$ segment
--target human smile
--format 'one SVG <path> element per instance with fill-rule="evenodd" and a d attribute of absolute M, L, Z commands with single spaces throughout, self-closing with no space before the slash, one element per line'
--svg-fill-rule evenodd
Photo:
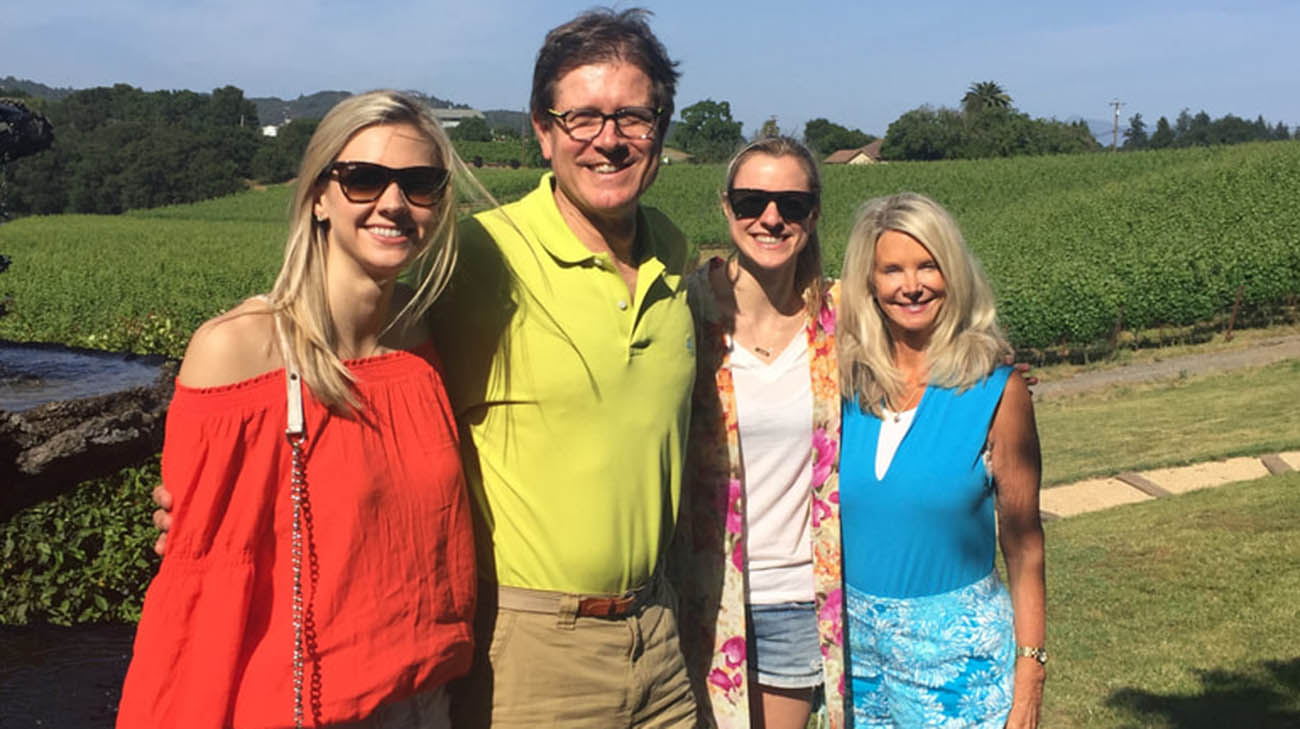
<path fill-rule="evenodd" d="M 412 234 L 410 230 L 388 225 L 371 225 L 364 228 L 371 234 L 376 237 L 392 243 L 405 242 L 411 238 Z"/>
<path fill-rule="evenodd" d="M 614 174 L 630 168 L 632 165 L 628 159 L 621 162 L 615 162 L 606 160 L 598 163 L 586 165 L 588 169 L 597 174 L 604 175 Z"/>
<path fill-rule="evenodd" d="M 924 312 L 936 297 L 932 296 L 923 300 L 913 301 L 892 302 L 892 305 L 899 308 L 908 313 L 916 314 Z"/>

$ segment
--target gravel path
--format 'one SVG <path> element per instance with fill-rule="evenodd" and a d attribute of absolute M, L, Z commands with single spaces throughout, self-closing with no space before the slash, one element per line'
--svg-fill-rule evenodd
<path fill-rule="evenodd" d="M 1287 359 L 1300 358 L 1300 335 L 1290 335 L 1262 341 L 1244 349 L 1182 355 L 1154 362 L 1137 363 L 1078 374 L 1061 380 L 1039 383 L 1033 387 L 1035 400 L 1043 400 L 1086 391 L 1114 384 L 1133 384 L 1175 378 L 1184 374 L 1199 375 L 1265 365 Z"/>

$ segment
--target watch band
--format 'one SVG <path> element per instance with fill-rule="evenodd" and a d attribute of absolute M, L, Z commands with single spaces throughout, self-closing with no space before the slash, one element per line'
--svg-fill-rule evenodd
<path fill-rule="evenodd" d="M 1048 654 L 1044 647 L 1021 645 L 1017 647 L 1016 653 L 1017 657 L 1029 657 L 1034 659 L 1042 665 L 1047 664 Z"/>

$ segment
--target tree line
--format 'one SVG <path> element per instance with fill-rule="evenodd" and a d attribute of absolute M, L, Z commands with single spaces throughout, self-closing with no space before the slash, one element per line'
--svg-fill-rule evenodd
<path fill-rule="evenodd" d="M 995 81 L 972 82 L 957 108 L 925 105 L 905 112 L 889 125 L 879 152 L 884 160 L 919 161 L 1093 152 L 1104 149 L 1083 120 L 1069 122 L 1033 117 L 1014 108 L 1012 97 Z M 1193 116 L 1186 108 L 1172 124 L 1163 116 L 1149 135 L 1140 113 L 1133 116 L 1125 136 L 1124 149 L 1201 146 L 1294 138 L 1284 123 L 1268 124 L 1261 116 L 1253 122 L 1230 114 L 1213 120 L 1203 111 Z M 741 123 L 732 119 L 729 101 L 707 99 L 682 109 L 682 120 L 667 143 L 688 153 L 697 162 L 725 162 L 746 140 Z M 801 136 L 810 149 L 824 157 L 837 150 L 861 148 L 876 139 L 872 135 L 820 118 L 807 121 Z M 774 117 L 763 124 L 754 138 L 780 133 Z"/>
<path fill-rule="evenodd" d="M 55 141 L 50 149 L 6 166 L 3 171 L 9 212 L 21 214 L 90 213 L 117 213 L 130 209 L 196 201 L 235 192 L 244 188 L 244 180 L 255 177 L 254 163 L 263 164 L 268 156 L 260 133 L 255 106 L 236 87 L 226 86 L 205 94 L 189 91 L 145 92 L 125 84 L 76 91 L 57 101 L 32 97 L 23 100 L 54 125 Z M 0 90 L 0 96 L 23 97 L 22 92 Z"/>
<path fill-rule="evenodd" d="M 1054 120 L 1034 119 L 1011 106 L 1011 97 L 994 82 L 973 83 L 962 101 L 961 109 L 925 106 L 906 112 L 889 126 L 880 150 L 884 160 L 923 160 L 962 159 L 1092 151 L 1101 148 L 1084 122 L 1065 123 Z M 732 119 L 729 102 L 707 99 L 682 109 L 682 120 L 667 143 L 688 153 L 697 162 L 724 162 L 745 140 L 741 123 Z M 802 137 L 810 149 L 824 157 L 837 150 L 861 148 L 877 138 L 820 117 L 806 122 Z M 780 133 L 774 118 L 764 123 L 754 138 Z"/>
<path fill-rule="evenodd" d="M 35 97 L 18 88 L 0 89 L 0 97 L 17 98 L 44 115 L 55 128 L 55 145 L 41 153 L 4 166 L 1 170 L 6 211 L 14 215 L 71 213 L 114 214 L 127 210 L 198 201 L 244 190 L 250 182 L 273 184 L 293 179 L 307 143 L 320 119 L 295 119 L 279 125 L 275 136 L 263 136 L 256 103 L 235 86 L 224 86 L 206 94 L 190 91 L 146 91 L 124 84 L 69 92 L 56 99 Z M 540 166 L 544 163 L 536 139 L 521 140 L 518 131 L 508 126 L 489 127 L 485 119 L 470 117 L 448 131 L 459 152 L 470 163 Z"/>
<path fill-rule="evenodd" d="M 291 179 L 318 120 L 298 119 L 281 126 L 276 137 L 262 137 L 256 104 L 234 86 L 221 87 L 208 94 L 186 91 L 146 92 L 126 84 L 74 91 L 56 98 L 31 97 L 20 89 L 0 89 L 0 97 L 18 97 L 54 124 L 56 141 L 51 149 L 0 168 L 5 207 L 14 214 L 117 213 L 130 209 L 196 201 L 243 190 L 249 181 L 276 183 Z M 924 106 L 905 112 L 889 126 L 879 152 L 885 160 L 943 160 L 1086 152 L 1102 149 L 1085 123 L 1033 118 L 1013 107 L 1011 96 L 994 81 L 972 83 L 957 108 Z M 1253 122 L 1230 114 L 1214 120 L 1204 111 L 1194 115 L 1184 109 L 1171 124 L 1163 115 L 1150 133 L 1140 113 L 1130 118 L 1123 148 L 1134 149 L 1207 145 L 1293 138 L 1285 123 L 1268 124 L 1261 116 Z M 684 108 L 665 142 L 703 163 L 726 161 L 746 140 L 742 123 L 733 119 L 729 101 L 706 99 Z M 470 116 L 448 132 L 463 157 L 472 164 L 545 165 L 535 138 L 510 126 Z M 820 117 L 806 122 L 801 137 L 822 158 L 839 149 L 861 148 L 877 138 Z M 774 117 L 763 124 L 755 137 L 781 133 Z"/>
<path fill-rule="evenodd" d="M 1271 125 L 1260 115 L 1253 121 L 1229 114 L 1214 120 L 1203 110 L 1194 115 L 1185 107 L 1176 118 L 1172 125 L 1164 115 L 1158 119 L 1154 130 L 1148 134 L 1147 125 L 1140 112 L 1135 113 L 1129 120 L 1124 136 L 1123 149 L 1129 150 L 1233 144 L 1257 141 L 1285 141 L 1293 139 L 1292 131 L 1282 122 Z"/>

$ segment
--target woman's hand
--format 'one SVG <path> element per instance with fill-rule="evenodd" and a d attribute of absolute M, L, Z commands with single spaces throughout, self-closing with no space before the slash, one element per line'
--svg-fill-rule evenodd
<path fill-rule="evenodd" d="M 1007 729 L 1034 729 L 1038 727 L 1046 671 L 1044 666 L 1031 657 L 1017 657 L 1014 676 L 1013 703 L 1005 725 Z"/>
<path fill-rule="evenodd" d="M 1038 384 L 1038 378 L 1031 373 L 1032 367 L 1029 363 L 1021 362 L 1014 362 L 1014 355 L 1007 355 L 1003 360 L 1004 364 L 1008 365 L 1013 367 L 1016 375 L 1020 376 L 1028 387 L 1032 387 Z"/>
<path fill-rule="evenodd" d="M 159 508 L 153 512 L 152 518 L 155 526 L 161 532 L 154 545 L 154 550 L 160 557 L 165 554 L 167 533 L 171 526 L 171 511 L 173 503 L 172 496 L 162 483 L 152 490 L 152 499 Z"/>

